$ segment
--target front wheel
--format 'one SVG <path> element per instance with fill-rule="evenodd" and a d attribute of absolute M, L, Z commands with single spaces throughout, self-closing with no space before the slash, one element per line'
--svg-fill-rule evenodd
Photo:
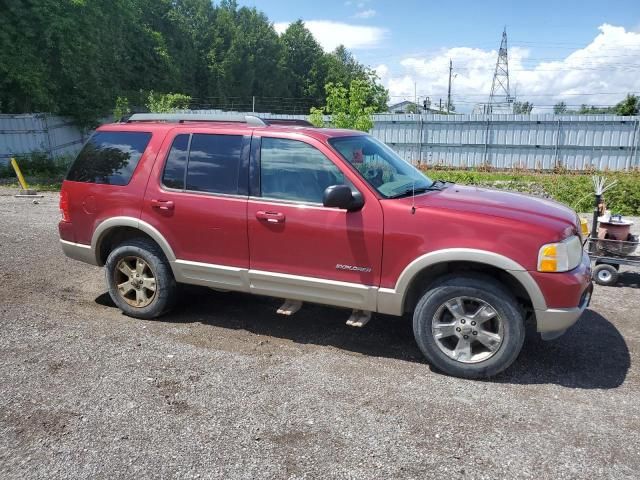
<path fill-rule="evenodd" d="M 479 276 L 453 276 L 445 279 L 423 295 L 416 307 L 413 320 L 414 334 L 419 347 L 432 366 L 450 375 L 467 378 L 480 378 L 493 376 L 509 367 L 520 353 L 525 337 L 525 328 L 522 314 L 516 299 L 504 286 L 489 277 Z"/>

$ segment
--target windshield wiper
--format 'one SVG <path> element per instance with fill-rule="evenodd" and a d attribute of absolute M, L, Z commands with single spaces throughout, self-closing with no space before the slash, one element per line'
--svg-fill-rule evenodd
<path fill-rule="evenodd" d="M 450 183 L 439 180 L 435 180 L 429 187 L 415 187 L 407 188 L 399 193 L 392 195 L 386 198 L 398 198 L 410 195 L 421 193 L 428 191 L 438 191 L 442 190 L 450 185 Z"/>
<path fill-rule="evenodd" d="M 398 198 L 415 194 L 423 193 L 427 191 L 441 190 L 441 188 L 431 186 L 429 187 L 419 187 L 406 189 L 401 192 L 387 197 L 392 199 L 394 198 Z"/>

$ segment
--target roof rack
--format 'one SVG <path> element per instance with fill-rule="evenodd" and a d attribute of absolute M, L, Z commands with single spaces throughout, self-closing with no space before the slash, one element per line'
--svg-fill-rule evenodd
<path fill-rule="evenodd" d="M 138 113 L 130 116 L 126 123 L 137 122 L 173 122 L 177 123 L 192 122 L 222 122 L 245 123 L 250 126 L 262 127 L 270 125 L 259 117 L 252 115 L 222 114 L 196 114 L 164 113 Z"/>
<path fill-rule="evenodd" d="M 300 126 L 313 127 L 312 123 L 306 120 L 300 119 L 268 119 L 264 120 L 270 125 L 287 125 Z"/>

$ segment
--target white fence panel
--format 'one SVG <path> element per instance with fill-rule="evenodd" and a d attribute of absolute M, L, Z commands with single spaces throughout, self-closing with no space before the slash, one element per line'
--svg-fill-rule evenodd
<path fill-rule="evenodd" d="M 407 161 L 463 167 L 490 165 L 497 168 L 552 169 L 558 165 L 573 170 L 596 168 L 602 170 L 627 170 L 640 168 L 640 117 L 624 117 L 601 115 L 591 116 L 519 115 L 454 115 L 376 114 L 371 134 L 386 143 Z M 64 118 L 47 114 L 27 114 L 23 115 L 0 115 L 0 162 L 8 160 L 11 156 L 37 151 L 45 152 L 51 156 L 77 153 L 88 135 Z M 288 115 L 265 113 L 254 113 L 262 118 L 307 119 L 305 115 Z M 191 113 L 213 113 L 209 109 Z"/>

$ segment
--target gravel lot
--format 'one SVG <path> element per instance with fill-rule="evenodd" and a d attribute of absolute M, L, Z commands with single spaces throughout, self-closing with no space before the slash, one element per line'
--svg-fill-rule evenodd
<path fill-rule="evenodd" d="M 377 316 L 362 330 L 345 326 L 347 311 L 310 305 L 290 319 L 276 315 L 277 300 L 189 287 L 176 311 L 160 321 L 140 321 L 122 315 L 108 299 L 102 270 L 64 258 L 57 238 L 57 194 L 46 194 L 39 204 L 11 196 L 15 192 L 4 187 L 0 195 L 0 478 L 583 478 L 640 479 L 640 273 L 625 272 L 619 287 L 596 287 L 591 308 L 566 335 L 550 343 L 531 338 L 513 368 L 491 381 L 470 381 L 446 377 L 431 370 L 416 348 L 408 319 Z"/>

